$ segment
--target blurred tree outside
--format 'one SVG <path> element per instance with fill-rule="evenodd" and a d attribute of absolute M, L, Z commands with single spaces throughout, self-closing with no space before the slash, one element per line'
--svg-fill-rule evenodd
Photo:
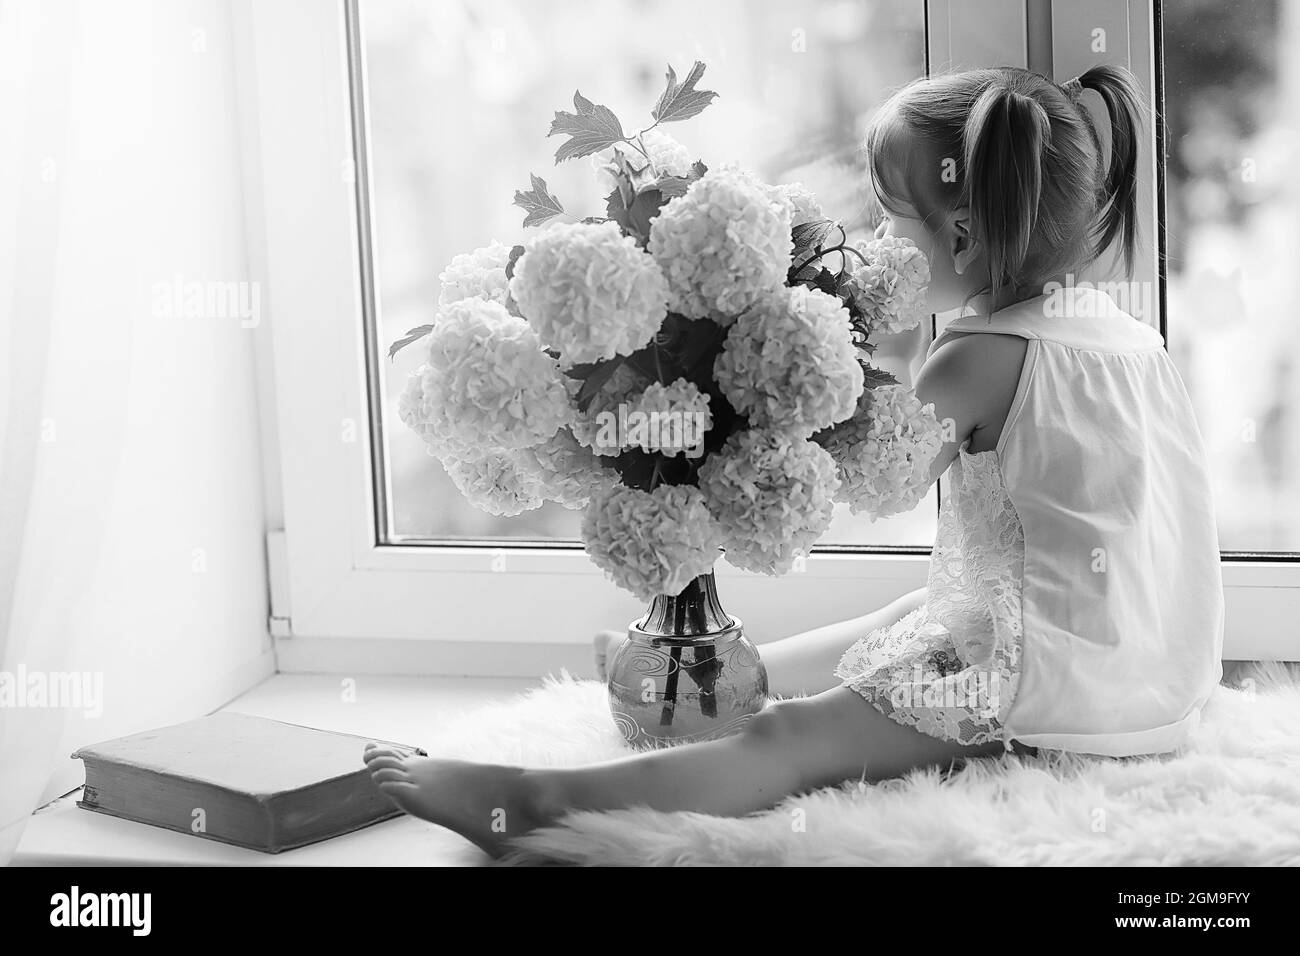
<path fill-rule="evenodd" d="M 1300 220 L 1300 193 L 1294 176 L 1300 156 L 1300 5 L 1267 0 L 1223 4 L 1209 0 L 1166 0 L 1162 7 L 1167 157 L 1168 346 L 1187 382 L 1210 453 L 1223 548 L 1231 551 L 1300 551 L 1300 339 L 1296 336 L 1294 276 L 1300 253 L 1295 226 Z"/>

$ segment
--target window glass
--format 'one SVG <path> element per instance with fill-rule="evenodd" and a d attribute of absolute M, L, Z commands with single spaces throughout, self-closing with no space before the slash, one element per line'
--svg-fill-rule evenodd
<path fill-rule="evenodd" d="M 1300 552 L 1300 328 L 1297 323 L 1297 268 L 1300 264 L 1300 134 L 1300 4 L 1271 0 L 1229 5 L 1210 0 L 1171 0 L 1163 4 L 1164 112 L 1167 128 L 1167 342 L 1192 396 L 1208 449 L 1214 482 L 1222 548 L 1226 550 Z"/>
<path fill-rule="evenodd" d="M 399 422 L 396 402 L 407 375 L 421 363 L 418 344 L 388 362 L 387 347 L 408 329 L 429 322 L 438 297 L 440 271 L 453 256 L 498 240 L 512 245 L 523 236 L 522 213 L 510 199 L 537 172 L 576 215 L 603 213 L 603 196 L 586 159 L 554 166 L 555 141 L 545 137 L 553 111 L 568 106 L 575 90 L 614 109 L 625 122 L 648 111 L 662 90 L 667 63 L 682 73 L 696 59 L 707 62 L 706 86 L 721 95 L 703 116 L 674 126 L 671 133 L 710 165 L 739 160 L 771 182 L 803 181 L 850 231 L 869 229 L 861 138 L 869 114 L 894 88 L 925 72 L 924 5 L 916 0 L 552 0 L 543 3 L 515 0 L 387 0 L 360 3 L 370 136 L 373 254 L 383 404 L 378 431 L 388 493 L 386 540 L 534 540 L 559 542 L 576 540 L 581 515 L 552 504 L 510 519 L 490 516 L 466 505 L 418 437 Z M 908 515 L 874 523 L 840 512 L 822 544 L 929 546 L 933 541 L 936 506 L 934 494 Z M 878 361 L 908 383 L 925 344 L 920 333 L 881 344 Z"/>

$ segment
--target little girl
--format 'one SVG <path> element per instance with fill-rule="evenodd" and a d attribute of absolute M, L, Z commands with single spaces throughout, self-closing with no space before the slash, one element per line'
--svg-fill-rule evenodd
<path fill-rule="evenodd" d="M 1024 747 L 1118 756 L 1163 753 L 1181 746 L 1220 676 L 1223 603 L 1216 529 L 1204 452 L 1185 389 L 1156 331 L 1125 313 L 1102 291 L 1069 288 L 1068 279 L 1115 243 L 1130 268 L 1135 244 L 1135 174 L 1140 118 L 1132 80 L 1125 72 L 1102 65 L 1061 86 L 1023 69 L 979 70 L 918 81 L 895 94 L 874 119 L 866 138 L 873 184 L 887 216 L 877 232 L 913 239 L 930 261 L 929 312 L 964 311 L 935 341 L 916 380 L 917 395 L 953 427 L 931 476 L 948 475 L 927 586 L 872 614 L 761 647 L 774 691 L 813 695 L 771 704 L 733 736 L 571 769 L 526 769 L 410 756 L 371 744 L 364 755 L 375 782 L 406 811 L 457 831 L 495 855 L 514 837 L 575 811 L 631 807 L 740 815 L 770 807 L 791 794 L 852 779 L 877 780 Z M 1110 117 L 1109 160 L 1081 97 L 1086 89 L 1100 96 Z"/>

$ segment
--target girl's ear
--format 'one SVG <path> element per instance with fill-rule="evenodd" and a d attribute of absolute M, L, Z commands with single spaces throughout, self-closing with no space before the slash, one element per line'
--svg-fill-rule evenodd
<path fill-rule="evenodd" d="M 958 275 L 963 275 L 979 254 L 979 245 L 972 233 L 969 207 L 961 207 L 954 211 L 949 221 L 948 240 L 954 271 Z"/>

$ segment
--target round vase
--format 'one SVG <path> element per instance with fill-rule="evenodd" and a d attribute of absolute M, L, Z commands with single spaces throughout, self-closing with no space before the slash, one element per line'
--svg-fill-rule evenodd
<path fill-rule="evenodd" d="M 645 615 L 629 624 L 628 637 L 607 661 L 607 686 L 612 715 L 624 738 L 636 748 L 648 748 L 670 743 L 702 741 L 732 734 L 764 707 L 768 692 L 767 674 L 755 646 L 745 637 L 741 621 L 728 615 L 720 604 L 713 572 L 693 579 L 677 596 L 660 595 L 653 600 Z"/>

